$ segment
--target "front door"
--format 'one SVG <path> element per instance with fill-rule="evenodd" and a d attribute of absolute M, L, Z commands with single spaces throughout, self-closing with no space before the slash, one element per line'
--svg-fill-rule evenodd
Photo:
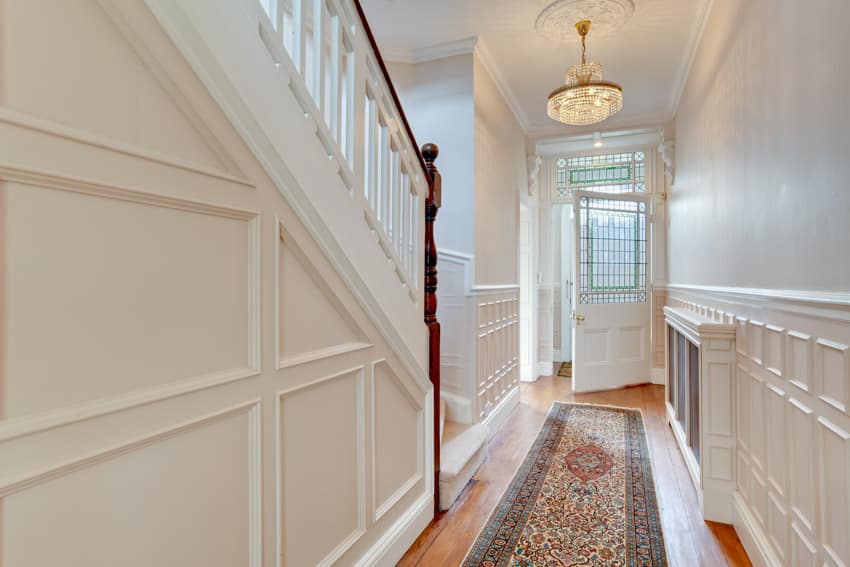
<path fill-rule="evenodd" d="M 647 201 L 643 195 L 631 194 L 610 195 L 577 190 L 574 194 L 574 266 L 575 282 L 573 289 L 573 390 L 579 392 L 613 389 L 650 381 L 649 343 L 651 314 L 647 291 Z"/>

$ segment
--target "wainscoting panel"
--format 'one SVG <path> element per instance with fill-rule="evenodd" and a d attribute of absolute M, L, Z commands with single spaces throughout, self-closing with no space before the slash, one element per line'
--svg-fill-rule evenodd
<path fill-rule="evenodd" d="M 424 409 L 421 401 L 403 385 L 398 376 L 386 361 L 382 360 L 372 364 L 371 402 L 373 419 L 371 424 L 372 438 L 371 443 L 374 474 L 372 490 L 373 498 L 372 507 L 374 522 L 378 520 L 422 481 L 425 475 L 424 466 Z M 412 439 L 420 441 L 411 444 Z"/>
<path fill-rule="evenodd" d="M 318 379 L 313 383 L 280 393 L 280 466 L 281 500 L 280 507 L 284 565 L 302 565 L 331 564 L 351 547 L 365 532 L 366 521 L 365 404 L 365 369 L 361 367 Z M 322 530 L 314 529 L 321 524 Z"/>
<path fill-rule="evenodd" d="M 183 565 L 256 565 L 262 554 L 259 529 L 262 504 L 259 500 L 259 402 L 251 402 L 175 425 L 154 433 L 73 461 L 58 464 L 0 487 L 3 512 L 4 544 L 0 558 L 3 565 L 125 565 L 131 567 L 172 564 L 177 556 Z"/>
<path fill-rule="evenodd" d="M 401 282 L 363 217 L 363 191 L 350 192 L 293 93 L 258 36 L 261 4 L 223 1 L 73 0 L 36 3 L 26 0 L 4 0 L 0 9 L 5 26 L 0 71 L 0 242 L 0 560 L 0 566 L 213 566 L 390 565 L 396 563 L 433 516 L 433 404 L 427 373 L 427 331 L 422 319 L 421 291 Z M 290 152 L 274 153 L 274 168 L 258 159 L 257 142 L 240 129 L 242 115 L 230 112 L 178 45 L 178 39 L 198 38 L 196 25 L 210 24 L 259 77 L 274 76 L 277 89 L 253 89 L 274 102 L 267 118 L 292 145 Z M 365 30 L 354 18 L 358 54 L 367 54 Z M 423 249 L 410 250 L 409 264 L 421 267 Z M 203 17 L 179 20 L 176 15 L 194 9 Z M 363 179 L 363 154 L 356 153 L 357 178 Z M 471 323 L 467 339 L 474 353 L 475 333 Z M 359 57 L 357 77 L 368 61 Z"/>
<path fill-rule="evenodd" d="M 325 283 L 294 243 L 290 242 L 281 235 L 279 242 L 277 283 L 278 303 L 277 326 L 279 368 L 294 366 L 331 356 L 371 347 L 365 334 L 353 320 L 340 300 L 330 291 Z"/>
<path fill-rule="evenodd" d="M 836 294 L 827 294 L 667 285 L 668 304 L 712 316 L 717 320 L 737 323 L 736 415 L 738 431 L 735 473 L 737 487 L 735 525 L 755 563 L 769 566 L 850 565 L 850 419 L 847 414 L 850 379 L 848 355 L 850 340 L 849 298 Z"/>
<path fill-rule="evenodd" d="M 477 352 L 477 415 L 479 419 L 484 419 L 497 407 L 505 396 L 519 385 L 518 351 L 519 341 L 519 290 L 515 285 L 506 290 L 501 286 L 497 288 L 478 288 L 475 293 L 476 304 Z"/>
<path fill-rule="evenodd" d="M 6 417 L 13 418 L 78 406 L 119 395 L 142 392 L 173 383 L 212 380 L 235 373 L 249 374 L 258 366 L 257 317 L 258 308 L 257 213 L 165 197 L 108 186 L 93 186 L 80 192 L 72 179 L 61 189 L 56 180 L 46 180 L 56 187 L 9 182 L 0 189 L 6 219 L 5 285 L 10 297 L 6 305 L 5 394 Z M 79 378 L 73 381 L 56 378 L 71 375 Z"/>

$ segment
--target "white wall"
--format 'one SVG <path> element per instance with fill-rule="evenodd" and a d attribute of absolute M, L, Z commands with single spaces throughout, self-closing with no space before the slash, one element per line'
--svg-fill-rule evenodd
<path fill-rule="evenodd" d="M 684 91 L 676 119 L 676 183 L 670 194 L 669 273 L 670 282 L 789 289 L 850 289 L 850 262 L 845 261 L 850 244 L 850 163 L 847 159 L 847 134 L 850 129 L 845 93 L 850 87 L 845 54 L 850 50 L 846 24 L 850 17 L 850 3 L 843 0 L 815 0 L 808 2 L 782 2 L 758 0 L 747 2 L 715 2 Z"/>
<path fill-rule="evenodd" d="M 850 565 L 850 383 L 850 293 L 850 262 L 846 261 L 850 238 L 850 197 L 846 143 L 850 122 L 843 94 L 850 86 L 846 57 L 850 44 L 845 24 L 850 18 L 850 4 L 842 0 L 787 2 L 756 0 L 749 2 L 714 2 L 676 117 L 676 181 L 669 197 L 668 302 L 737 324 L 737 374 L 734 394 L 737 417 L 737 452 L 733 475 L 737 486 L 735 526 L 755 565 Z"/>
<path fill-rule="evenodd" d="M 475 213 L 476 247 L 476 259 L 475 276 L 477 285 L 515 285 L 518 281 L 518 227 L 520 194 L 527 191 L 527 171 L 525 151 L 525 135 L 515 116 L 505 101 L 485 66 L 476 53 L 474 61 L 475 153 L 475 181 L 476 203 Z"/>
<path fill-rule="evenodd" d="M 475 253 L 475 226 L 473 220 L 475 205 L 475 170 L 472 55 L 467 54 L 417 64 L 389 63 L 388 67 L 418 144 L 435 143 L 440 147 L 440 155 L 436 163 L 442 175 L 442 206 L 435 224 L 435 238 L 437 247 L 469 254 Z"/>

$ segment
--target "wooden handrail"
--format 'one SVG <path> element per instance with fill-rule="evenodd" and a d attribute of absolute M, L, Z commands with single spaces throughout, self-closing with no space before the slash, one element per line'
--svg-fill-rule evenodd
<path fill-rule="evenodd" d="M 440 451 L 440 353 L 441 329 L 436 315 L 437 309 L 437 295 L 438 275 L 437 264 L 438 256 L 434 236 L 434 222 L 441 204 L 441 176 L 434 162 L 440 153 L 437 144 L 426 144 L 421 151 L 428 174 L 429 188 L 425 206 L 425 270 L 424 293 L 424 319 L 429 331 L 429 374 L 433 389 L 434 423 L 434 484 L 435 514 L 440 513 L 439 497 Z"/>
<path fill-rule="evenodd" d="M 425 176 L 430 185 L 432 181 L 429 170 L 417 143 L 416 139 L 405 113 L 389 73 L 363 9 L 360 0 L 353 0 L 357 10 L 360 19 L 377 61 L 379 67 L 400 116 L 406 132 L 417 154 L 418 160 Z"/>

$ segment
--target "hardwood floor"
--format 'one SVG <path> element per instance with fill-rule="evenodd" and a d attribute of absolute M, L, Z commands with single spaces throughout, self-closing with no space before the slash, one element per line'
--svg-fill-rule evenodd
<path fill-rule="evenodd" d="M 458 566 L 461 562 L 533 443 L 553 401 L 575 401 L 643 408 L 654 470 L 657 494 L 670 567 L 693 567 L 746 566 L 751 565 L 732 526 L 704 522 L 698 515 L 696 493 L 664 415 L 663 388 L 659 386 L 641 386 L 593 394 L 575 395 L 571 391 L 569 378 L 542 377 L 535 383 L 521 385 L 521 401 L 502 429 L 490 442 L 487 459 L 451 509 L 441 514 L 417 540 L 397 565 L 405 567 Z"/>

